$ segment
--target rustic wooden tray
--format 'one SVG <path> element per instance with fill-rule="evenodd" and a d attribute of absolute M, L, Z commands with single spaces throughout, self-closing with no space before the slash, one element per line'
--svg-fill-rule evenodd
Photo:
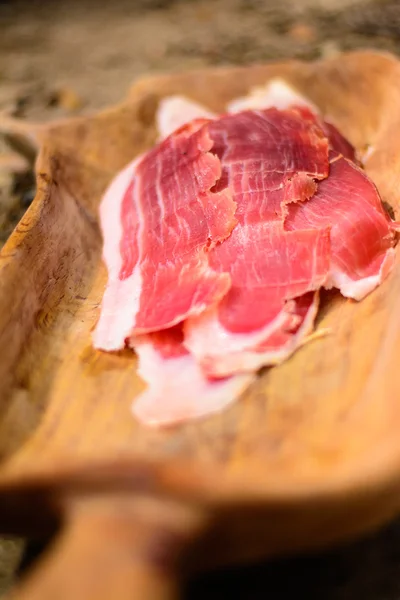
<path fill-rule="evenodd" d="M 64 526 L 55 545 L 19 591 L 21 598 L 113 598 L 164 597 L 175 592 L 175 573 L 329 544 L 372 528 L 393 516 L 400 507 L 400 373 L 397 360 L 400 350 L 400 263 L 381 287 L 359 304 L 330 293 L 325 299 L 318 327 L 330 328 L 331 334 L 307 344 L 282 366 L 264 371 L 241 400 L 220 415 L 171 429 L 154 431 L 141 427 L 130 414 L 131 401 L 143 385 L 135 371 L 135 355 L 129 351 L 109 355 L 92 350 L 91 338 L 106 280 L 98 222 L 98 203 L 107 184 L 118 170 L 155 141 L 154 116 L 160 97 L 179 92 L 220 111 L 228 101 L 279 75 L 316 103 L 362 153 L 369 149 L 365 168 L 398 218 L 400 206 L 400 64 L 394 57 L 370 52 L 357 52 L 310 64 L 290 62 L 248 67 L 215 69 L 143 79 L 134 85 L 126 102 L 97 116 L 29 130 L 41 147 L 37 161 L 38 195 L 0 255 L 0 444 L 3 460 L 0 472 L 0 531 L 29 534 L 43 531 L 62 518 Z"/>

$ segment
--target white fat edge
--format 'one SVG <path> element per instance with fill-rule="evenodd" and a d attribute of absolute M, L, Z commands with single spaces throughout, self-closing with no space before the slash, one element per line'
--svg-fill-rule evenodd
<path fill-rule="evenodd" d="M 221 323 L 218 316 L 218 307 L 205 312 L 197 317 L 190 318 L 185 321 L 184 328 L 185 335 L 184 344 L 189 351 L 200 363 L 205 357 L 210 358 L 219 357 L 227 352 L 232 353 L 240 352 L 257 345 L 283 326 L 287 319 L 288 315 L 287 311 L 283 309 L 279 312 L 275 319 L 264 327 L 252 333 L 233 333 L 226 330 Z"/>
<path fill-rule="evenodd" d="M 226 106 L 229 113 L 236 113 L 244 110 L 274 108 L 283 110 L 295 105 L 300 106 L 305 106 L 317 114 L 320 112 L 317 106 L 310 100 L 301 94 L 281 78 L 275 78 L 263 86 L 254 87 L 247 96 L 235 99 Z"/>
<path fill-rule="evenodd" d="M 138 420 L 149 427 L 168 426 L 220 412 L 240 397 L 253 380 L 254 376 L 247 374 L 238 375 L 219 381 L 210 382 L 204 376 L 200 367 L 190 354 L 169 358 L 163 358 L 156 350 L 150 340 L 142 341 L 138 338 L 134 343 L 136 352 L 139 358 L 138 373 L 148 386 L 133 402 L 132 411 Z"/>
<path fill-rule="evenodd" d="M 390 248 L 386 253 L 379 270 L 377 274 L 356 280 L 352 279 L 347 275 L 338 269 L 332 269 L 330 275 L 328 284 L 324 286 L 326 289 L 337 288 L 343 296 L 349 298 L 360 301 L 380 285 L 390 272 L 394 266 L 395 252 L 395 248 Z"/>
<path fill-rule="evenodd" d="M 306 106 L 318 114 L 319 112 L 317 106 L 282 79 L 276 78 L 266 84 L 251 90 L 248 96 L 235 99 L 227 105 L 228 112 L 235 113 L 243 110 L 273 107 L 284 109 L 294 105 Z M 156 123 L 160 141 L 182 126 L 197 118 L 207 118 L 214 119 L 218 115 L 201 104 L 180 95 L 176 95 L 163 98 L 160 102 L 156 115 Z"/>
<path fill-rule="evenodd" d="M 156 115 L 156 123 L 159 136 L 159 140 L 162 140 L 179 128 L 197 118 L 203 118 L 214 119 L 217 115 L 198 103 L 182 96 L 170 96 L 164 98 L 160 101 Z"/>
<path fill-rule="evenodd" d="M 95 348 L 109 351 L 118 350 L 124 346 L 125 339 L 129 334 L 134 324 L 135 316 L 139 308 L 142 277 L 139 265 L 135 268 L 131 276 L 123 280 L 118 279 L 122 264 L 122 257 L 120 251 L 120 243 L 122 235 L 121 204 L 117 205 L 116 201 L 121 202 L 142 156 L 139 156 L 122 170 L 114 179 L 106 190 L 100 205 L 100 221 L 104 240 L 103 251 L 103 258 L 108 271 L 108 279 L 101 306 L 100 317 L 93 335 L 93 343 Z"/>
<path fill-rule="evenodd" d="M 244 350 L 240 352 L 213 357 L 212 370 L 212 374 L 217 377 L 221 377 L 228 376 L 233 373 L 253 373 L 266 366 L 276 366 L 286 360 L 300 347 L 307 342 L 306 337 L 312 332 L 319 305 L 319 293 L 315 292 L 313 302 L 308 311 L 299 329 L 284 346 L 278 349 L 259 352 L 249 349 Z"/>

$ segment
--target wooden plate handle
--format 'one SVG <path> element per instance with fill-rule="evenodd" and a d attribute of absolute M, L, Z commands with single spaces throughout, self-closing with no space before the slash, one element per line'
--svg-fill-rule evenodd
<path fill-rule="evenodd" d="M 17 588 L 11 596 L 12 600 L 117 600 L 172 600 L 178 597 L 178 581 L 179 560 L 187 543 L 192 538 L 199 522 L 197 514 L 173 503 L 162 502 L 149 498 L 132 499 L 131 495 L 80 499 L 69 507 L 64 528 L 53 545 L 32 572 Z"/>

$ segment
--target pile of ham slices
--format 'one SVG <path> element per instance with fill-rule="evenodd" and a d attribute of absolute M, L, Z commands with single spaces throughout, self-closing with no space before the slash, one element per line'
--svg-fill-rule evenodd
<path fill-rule="evenodd" d="M 139 373 L 148 387 L 134 402 L 133 412 L 140 421 L 152 426 L 171 424 L 219 411 L 240 396 L 262 366 L 278 364 L 293 353 L 312 333 L 321 288 L 337 288 L 346 297 L 359 300 L 373 290 L 389 272 L 393 264 L 397 223 L 392 222 L 382 205 L 377 189 L 360 167 L 353 148 L 333 125 L 322 120 L 316 108 L 280 81 L 274 81 L 246 97 L 231 103 L 224 115 L 214 115 L 204 108 L 179 96 L 163 100 L 158 112 L 159 144 L 127 166 L 110 185 L 101 204 L 101 221 L 104 239 L 104 259 L 108 269 L 108 281 L 94 338 L 95 348 L 113 352 L 129 344 L 139 356 Z"/>

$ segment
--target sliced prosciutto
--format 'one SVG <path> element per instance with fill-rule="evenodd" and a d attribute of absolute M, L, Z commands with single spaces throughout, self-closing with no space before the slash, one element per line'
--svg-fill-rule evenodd
<path fill-rule="evenodd" d="M 359 167 L 355 150 L 337 128 L 307 99 L 284 82 L 275 80 L 228 105 L 228 114 L 217 115 L 194 102 L 178 96 L 163 100 L 157 118 L 161 143 L 126 168 L 111 185 L 102 203 L 101 218 L 105 240 L 104 257 L 110 274 L 95 338 L 96 347 L 113 350 L 127 343 L 139 354 L 139 373 L 148 386 L 135 402 L 132 410 L 140 421 L 150 426 L 170 425 L 221 411 L 242 394 L 262 366 L 279 364 L 305 343 L 312 332 L 319 303 L 319 289 L 337 287 L 347 297 L 361 299 L 378 285 L 393 267 L 396 224 L 386 214 L 376 188 Z"/>
<path fill-rule="evenodd" d="M 222 176 L 215 188 L 222 189 L 228 186 L 237 204 L 236 216 L 240 224 L 278 221 L 282 219 L 286 204 L 305 200 L 313 195 L 316 189 L 315 181 L 327 177 L 329 171 L 328 158 L 328 141 L 316 118 L 309 113 L 309 119 L 305 119 L 302 113 L 294 110 L 283 110 L 270 109 L 261 111 L 247 111 L 234 115 L 229 115 L 210 122 L 207 127 L 210 136 L 213 140 L 213 151 L 220 159 L 222 167 Z"/>
<path fill-rule="evenodd" d="M 230 287 L 230 276 L 226 273 L 217 273 L 209 267 L 207 250 L 228 236 L 236 223 L 234 216 L 236 205 L 228 188 L 214 193 L 211 189 L 221 176 L 221 166 L 218 157 L 210 152 L 213 142 L 203 121 L 197 121 L 176 132 L 127 168 L 111 185 L 104 198 L 101 209 L 101 220 L 104 238 L 104 255 L 109 277 L 103 300 L 101 314 L 94 338 L 96 347 L 108 350 L 114 350 L 123 347 L 128 336 L 169 327 L 218 303 Z"/>
<path fill-rule="evenodd" d="M 200 119 L 213 119 L 218 116 L 201 105 L 182 96 L 172 96 L 161 99 L 156 116 L 156 120 L 157 130 L 161 139 L 165 138 L 173 133 L 177 130 L 195 120 Z"/>
<path fill-rule="evenodd" d="M 330 240 L 320 256 L 325 258 L 325 279 L 315 279 L 315 287 L 311 288 L 312 276 L 309 280 L 309 291 L 321 287 L 337 287 L 343 295 L 360 300 L 378 285 L 392 268 L 394 257 L 394 225 L 384 210 L 375 186 L 354 163 L 356 159 L 354 149 L 335 127 L 319 118 L 319 122 L 330 143 L 330 157 L 329 176 L 320 180 L 315 194 L 310 194 L 305 202 L 298 202 L 295 194 L 291 191 L 292 202 L 284 201 L 284 231 L 291 231 L 300 236 L 306 231 L 327 231 Z M 252 371 L 264 365 L 276 364 L 290 355 L 312 329 L 317 303 L 311 302 L 305 312 L 297 314 L 301 325 L 295 335 L 288 335 L 284 342 L 288 307 L 276 305 L 275 311 L 267 290 L 268 275 L 259 278 L 260 273 L 252 266 L 261 262 L 252 245 L 251 235 L 243 236 L 245 247 L 251 249 L 238 268 L 236 261 L 231 270 L 232 286 L 229 292 L 215 308 L 187 321 L 185 327 L 186 335 L 185 344 L 201 363 L 207 376 L 226 376 L 232 373 Z M 288 263 L 292 271 L 285 281 L 287 301 L 294 298 L 289 282 L 296 281 L 296 271 L 302 263 L 293 253 Z M 253 302 L 254 295 L 247 292 L 252 286 L 251 279 L 257 284 L 262 281 L 265 289 L 256 288 L 259 299 L 263 299 L 272 317 L 263 319 L 262 302 Z M 297 104 L 295 109 L 306 120 L 315 121 L 317 115 L 294 95 L 293 99 Z M 227 253 L 242 225 L 239 215 L 239 224 L 227 241 L 213 252 L 212 256 Z M 265 94 L 257 93 L 260 106 L 269 106 L 270 99 L 268 89 Z M 234 187 L 234 198 L 238 203 L 237 215 L 241 214 L 241 190 Z M 271 246 L 280 250 L 279 256 L 282 261 L 287 253 L 284 243 L 279 242 Z M 290 94 L 287 90 L 282 105 L 290 105 Z M 223 151 L 220 155 L 224 173 L 226 169 Z M 256 105 L 254 95 L 248 105 L 254 109 Z M 277 269 L 283 279 L 284 268 L 280 265 Z M 265 263 L 270 267 L 273 262 L 269 257 Z M 356 207 L 364 212 L 358 218 Z M 245 102 L 242 98 L 240 109 L 245 109 Z M 251 208 L 245 205 L 246 217 Z M 266 242 L 255 246 L 261 250 Z M 288 302 L 296 314 L 296 306 Z M 279 232 L 284 240 L 286 235 Z"/>
<path fill-rule="evenodd" d="M 299 344 L 302 334 L 311 330 L 315 314 L 313 294 L 309 294 L 309 313 L 299 309 L 298 299 L 312 291 L 316 291 L 327 283 L 330 271 L 330 228 L 292 232 L 285 232 L 277 227 L 253 227 L 248 235 L 248 228 L 244 227 L 240 230 L 245 240 L 251 239 L 251 243 L 243 244 L 239 236 L 240 247 L 234 255 L 236 238 L 232 235 L 229 244 L 221 245 L 215 253 L 215 260 L 226 268 L 227 262 L 231 260 L 232 287 L 218 306 L 194 318 L 188 319 L 185 324 L 185 345 L 202 365 L 207 376 L 223 376 L 242 371 L 253 370 L 267 364 L 275 364 L 290 354 Z M 286 341 L 281 349 L 276 341 L 283 334 Z M 302 322 L 308 314 L 307 327 L 301 327 Z M 255 356 L 249 359 L 249 353 L 255 351 Z M 240 352 L 244 353 L 240 362 Z"/>
<path fill-rule="evenodd" d="M 336 155 L 331 158 L 329 177 L 321 182 L 316 193 L 307 203 L 288 206 L 288 212 L 285 221 L 285 229 L 292 232 L 302 231 L 306 228 L 314 228 L 329 227 L 331 244 L 331 267 L 329 280 L 324 286 L 338 288 L 343 296 L 360 300 L 377 287 L 393 266 L 395 252 L 393 248 L 395 235 L 394 225 L 383 207 L 375 186 L 360 168 L 342 156 Z"/>
<path fill-rule="evenodd" d="M 187 319 L 185 326 L 185 345 L 200 363 L 207 376 L 226 376 L 240 370 L 254 370 L 254 363 L 265 364 L 266 352 L 258 352 L 258 345 L 268 346 L 269 340 L 284 330 L 293 341 L 298 340 L 297 329 L 290 335 L 292 317 L 301 322 L 305 317 L 304 313 L 297 315 L 294 299 L 322 287 L 328 280 L 330 268 L 330 227 L 306 228 L 293 234 L 284 230 L 283 223 L 290 205 L 305 203 L 315 193 L 317 182 L 329 175 L 328 141 L 317 121 L 308 110 L 307 119 L 302 111 L 269 109 L 264 111 L 248 111 L 214 121 L 208 125 L 211 137 L 215 140 L 214 149 L 222 163 L 222 183 L 229 186 L 237 203 L 237 225 L 228 239 L 210 251 L 210 264 L 215 271 L 229 273 L 232 281 L 231 288 L 218 305 L 196 317 Z M 273 352 L 276 342 L 268 353 L 268 364 L 277 362 Z M 247 360 L 249 352 L 257 352 L 257 359 Z M 292 350 L 296 345 L 287 343 L 285 347 Z M 243 363 L 239 360 L 243 351 Z"/>
<path fill-rule="evenodd" d="M 228 104 L 228 112 L 235 113 L 251 109 L 256 110 L 265 109 L 273 107 L 280 109 L 296 108 L 306 118 L 319 118 L 320 124 L 329 140 L 332 149 L 353 161 L 357 162 L 354 147 L 343 136 L 333 124 L 327 120 L 322 118 L 317 107 L 312 102 L 290 86 L 285 82 L 279 79 L 275 79 L 263 86 L 261 86 L 252 91 L 248 96 L 237 99 Z M 187 104 L 188 115 L 193 114 L 194 106 L 189 113 L 189 103 Z M 165 122 L 171 121 L 165 113 L 164 118 Z M 182 103 L 180 106 L 181 111 L 180 114 L 184 113 Z M 172 115 L 174 108 L 172 105 L 169 112 Z M 185 123 L 181 115 L 180 123 Z"/>
<path fill-rule="evenodd" d="M 133 413 L 142 422 L 149 426 L 166 426 L 219 412 L 224 409 L 242 394 L 253 379 L 252 375 L 241 374 L 218 380 L 208 380 L 204 375 L 199 365 L 183 346 L 183 333 L 180 325 L 171 329 L 146 335 L 131 341 L 139 358 L 139 366 L 138 373 L 146 383 L 147 387 L 134 402 Z"/>
<path fill-rule="evenodd" d="M 300 230 L 306 228 L 331 227 L 332 265 L 329 280 L 325 287 L 336 287 L 345 296 L 360 300 L 382 282 L 393 266 L 394 254 L 395 232 L 399 230 L 399 223 L 392 221 L 384 209 L 378 192 L 374 184 L 361 169 L 354 148 L 333 124 L 319 117 L 321 125 L 330 142 L 330 170 L 329 177 L 320 182 L 317 193 L 306 203 L 288 206 L 287 216 L 285 220 L 285 230 Z M 285 82 L 279 79 L 270 81 L 266 86 L 258 88 L 246 97 L 235 100 L 228 107 L 230 112 L 275 106 L 282 108 L 294 107 L 308 119 L 310 113 L 317 116 L 319 112 L 316 106 Z"/>
<path fill-rule="evenodd" d="M 267 365 L 271 366 L 279 364 L 289 357 L 295 350 L 306 342 L 313 330 L 319 304 L 318 292 L 310 292 L 285 303 L 284 307 L 270 324 L 268 333 L 265 329 L 261 332 L 262 336 L 254 335 L 252 344 L 248 336 L 246 340 L 237 335 L 235 339 L 231 333 L 230 338 L 232 345 L 229 353 L 219 353 L 216 358 L 214 352 L 204 354 L 199 347 L 199 354 L 203 356 L 202 361 L 202 370 L 205 375 L 216 377 L 223 377 L 227 373 L 254 373 L 262 367 Z M 213 332 L 209 330 L 210 338 L 214 337 Z M 262 337 L 263 341 L 259 342 Z"/>
<path fill-rule="evenodd" d="M 352 161 L 357 162 L 354 147 L 343 136 L 333 124 L 321 118 L 316 107 L 311 103 L 282 82 L 273 81 L 264 88 L 259 88 L 254 95 L 234 101 L 228 105 L 228 113 L 233 113 L 271 108 L 285 109 L 294 108 L 304 116 L 314 122 L 317 117 L 321 126 L 333 149 Z M 219 115 L 210 111 L 197 103 L 179 96 L 172 96 L 161 100 L 157 115 L 157 125 L 161 140 L 166 137 L 177 129 L 189 123 L 194 119 L 200 118 L 217 119 Z"/>

